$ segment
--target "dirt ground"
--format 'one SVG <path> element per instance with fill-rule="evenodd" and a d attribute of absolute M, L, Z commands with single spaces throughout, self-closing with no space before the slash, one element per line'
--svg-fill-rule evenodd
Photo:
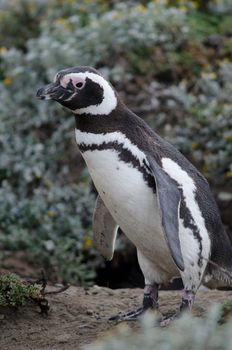
<path fill-rule="evenodd" d="M 81 349 L 83 345 L 88 344 L 104 336 L 108 331 L 119 327 L 114 323 L 108 321 L 109 317 L 121 311 L 128 311 L 140 305 L 142 298 L 142 290 L 138 289 L 123 289 L 113 290 L 106 288 L 95 286 L 87 290 L 79 287 L 71 287 L 62 294 L 49 295 L 50 311 L 48 316 L 42 316 L 36 306 L 30 305 L 16 312 L 8 311 L 0 314 L 0 350 L 27 350 L 31 349 L 36 350 L 59 350 L 63 349 L 72 350 L 76 350 Z M 203 315 L 206 309 L 213 303 L 220 303 L 232 298 L 232 291 L 199 291 L 193 312 L 197 315 Z M 180 293 L 176 291 L 160 291 L 160 309 L 164 315 L 175 311 L 178 307 L 179 303 Z M 137 327 L 136 322 L 131 322 L 131 326 Z"/>

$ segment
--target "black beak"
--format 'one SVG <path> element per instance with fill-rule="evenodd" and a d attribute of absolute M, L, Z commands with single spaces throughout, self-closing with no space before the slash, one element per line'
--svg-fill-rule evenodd
<path fill-rule="evenodd" d="M 37 91 L 36 97 L 42 100 L 50 100 L 50 99 L 54 100 L 58 100 L 63 94 L 63 89 L 60 85 L 59 83 L 55 82 L 56 83 L 52 83 L 41 88 Z"/>

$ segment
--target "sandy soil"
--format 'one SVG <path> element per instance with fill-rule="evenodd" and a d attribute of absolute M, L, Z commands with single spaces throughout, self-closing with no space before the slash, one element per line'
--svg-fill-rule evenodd
<path fill-rule="evenodd" d="M 16 312 L 8 311 L 0 314 L 0 350 L 27 350 L 31 349 L 36 350 L 62 350 L 60 349 L 76 350 L 81 349 L 84 344 L 88 344 L 104 336 L 109 330 L 113 330 L 118 325 L 108 321 L 109 317 L 121 311 L 128 311 L 140 305 L 142 298 L 142 290 L 138 289 L 127 289 L 113 290 L 96 286 L 87 290 L 76 287 L 71 287 L 63 293 L 49 296 L 50 311 L 48 316 L 42 316 L 36 306 L 30 305 Z M 198 296 L 193 312 L 197 315 L 203 315 L 206 309 L 211 304 L 216 302 L 221 303 L 232 298 L 232 292 L 218 291 L 199 291 Z M 175 291 L 162 291 L 160 294 L 160 308 L 163 314 L 167 314 L 176 310 L 179 304 L 180 293 Z M 136 322 L 131 322 L 131 326 L 137 327 Z"/>

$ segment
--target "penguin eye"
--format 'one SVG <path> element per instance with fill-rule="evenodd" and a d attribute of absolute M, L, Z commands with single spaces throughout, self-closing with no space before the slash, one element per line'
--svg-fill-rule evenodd
<path fill-rule="evenodd" d="M 76 88 L 81 89 L 84 85 L 84 83 L 82 82 L 77 82 L 75 85 Z"/>
<path fill-rule="evenodd" d="M 85 79 L 79 76 L 72 76 L 71 79 L 73 86 L 78 89 L 82 89 L 84 87 L 85 83 Z"/>

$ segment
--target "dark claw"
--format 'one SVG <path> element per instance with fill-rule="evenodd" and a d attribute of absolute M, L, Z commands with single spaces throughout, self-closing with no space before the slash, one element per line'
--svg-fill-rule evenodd
<path fill-rule="evenodd" d="M 183 312 L 179 311 L 173 315 L 169 317 L 163 318 L 165 319 L 160 320 L 159 324 L 161 327 L 165 327 L 167 326 L 173 321 L 180 319 L 181 315 L 182 317 Z"/>
<path fill-rule="evenodd" d="M 119 321 L 117 322 L 124 321 L 134 321 L 136 320 L 147 311 L 147 307 L 146 309 L 142 307 L 134 311 L 126 313 L 127 314 L 120 314 L 113 316 L 109 318 L 109 321 Z"/>

